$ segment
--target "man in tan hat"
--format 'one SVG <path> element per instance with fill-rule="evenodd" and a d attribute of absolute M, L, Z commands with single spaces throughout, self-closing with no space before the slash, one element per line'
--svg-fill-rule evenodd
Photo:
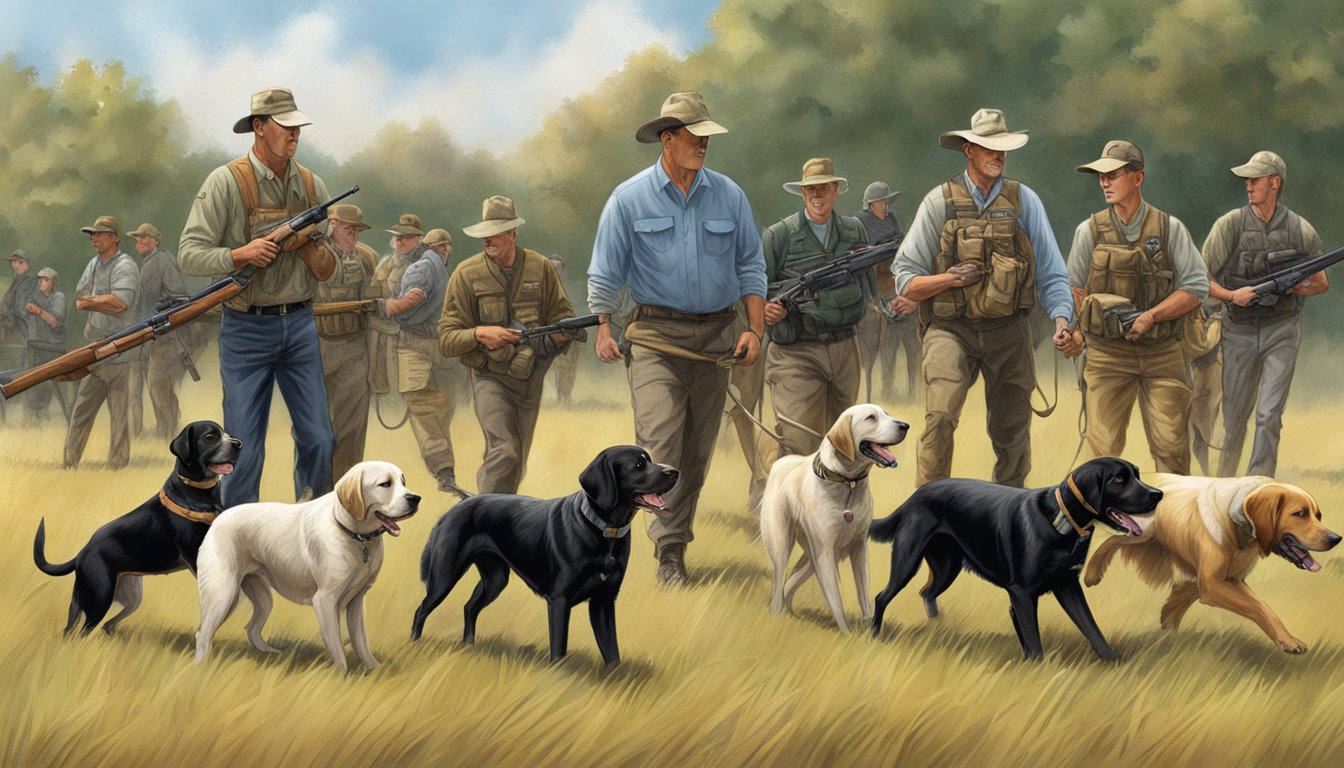
<path fill-rule="evenodd" d="M 1186 315 L 1198 308 L 1208 295 L 1208 275 L 1184 223 L 1144 201 L 1141 190 L 1146 174 L 1143 151 L 1127 140 L 1112 140 L 1105 145 L 1100 158 L 1076 169 L 1096 176 L 1108 207 L 1084 220 L 1076 229 L 1067 267 L 1073 293 L 1078 303 L 1079 328 L 1065 348 L 1066 355 L 1088 347 L 1083 373 L 1088 445 L 1094 456 L 1123 456 L 1132 407 L 1137 400 L 1157 471 L 1184 475 L 1190 472 L 1189 420 L 1192 402 L 1180 332 Z M 1131 309 L 1140 312 L 1128 327 L 1105 319 L 1106 310 Z"/>
<path fill-rule="evenodd" d="M 1035 370 L 1027 316 L 1039 299 L 1055 322 L 1055 345 L 1064 345 L 1074 311 L 1064 264 L 1040 199 L 1028 186 L 1002 176 L 1007 153 L 1027 144 L 1027 132 L 1010 132 L 1000 109 L 980 109 L 972 118 L 971 130 L 943 133 L 939 146 L 962 153 L 967 168 L 926 195 L 892 265 L 896 291 L 908 301 L 891 303 L 893 311 L 908 313 L 915 301 L 925 330 L 921 363 L 925 382 L 926 421 L 917 452 L 917 485 L 950 476 L 955 432 L 968 389 L 984 374 L 988 432 L 997 458 L 991 479 L 997 483 L 1021 488 L 1030 468 L 1030 394 L 1035 385 Z"/>
<path fill-rule="evenodd" d="M 1293 287 L 1290 295 L 1279 297 L 1275 304 L 1252 304 L 1254 294 L 1251 287 L 1273 273 L 1324 253 L 1323 241 L 1309 222 L 1280 203 L 1286 183 L 1286 164 L 1278 154 L 1263 149 L 1231 172 L 1244 180 L 1248 204 L 1217 219 L 1203 245 L 1202 252 L 1210 279 L 1210 296 L 1224 303 L 1222 331 L 1224 451 L 1220 454 L 1219 476 L 1236 476 L 1249 419 L 1254 411 L 1255 430 L 1247 475 L 1274 476 L 1284 412 L 1300 344 L 1303 299 L 1325 292 L 1330 286 L 1323 270 Z"/>
<path fill-rule="evenodd" d="M 871 399 L 873 369 L 880 360 L 882 377 L 882 399 L 891 400 L 894 396 L 894 371 L 898 351 L 903 348 L 905 352 L 907 379 L 906 397 L 914 399 L 921 346 L 916 322 L 912 318 L 913 304 L 905 314 L 884 313 L 874 301 L 857 327 L 865 378 L 867 397 Z M 884 181 L 873 181 L 864 191 L 862 210 L 855 214 L 864 227 L 873 246 L 900 239 L 904 232 L 890 204 L 901 192 L 892 190 Z M 896 296 L 891 264 L 896 257 L 874 266 L 877 291 L 875 298 Z"/>
<path fill-rule="evenodd" d="M 145 365 L 143 381 L 148 384 L 149 394 L 155 417 L 155 435 L 166 440 L 179 433 L 180 407 L 176 390 L 187 370 L 186 361 L 203 346 L 203 336 L 199 327 L 189 324 L 169 334 L 159 337 L 144 346 Z M 135 239 L 135 249 L 143 258 L 140 267 L 140 300 L 136 319 L 144 319 L 162 307 L 187 298 L 189 291 L 175 255 L 161 246 L 162 234 L 152 223 L 144 223 L 127 235 Z M 132 419 L 134 428 L 136 404 L 142 399 L 138 366 L 133 366 L 131 391 Z"/>
<path fill-rule="evenodd" d="M 332 478 L 340 478 L 355 464 L 363 460 L 367 431 L 371 393 L 370 380 L 370 344 L 368 316 L 360 311 L 315 316 L 328 405 L 335 443 L 332 459 Z M 338 204 L 329 209 L 329 233 L 324 245 L 331 253 L 335 267 L 332 275 L 317 285 L 316 300 L 318 304 L 361 300 L 373 297 L 368 290 L 377 259 L 374 249 L 360 241 L 360 233 L 371 228 L 364 222 L 362 210 L 354 204 Z"/>
<path fill-rule="evenodd" d="M 396 225 L 386 231 L 393 236 L 395 251 L 408 263 L 395 292 L 385 289 L 379 314 L 396 321 L 400 327 L 397 341 L 398 389 L 406 400 L 410 421 L 426 466 L 436 479 L 440 490 L 465 497 L 455 478 L 455 461 L 450 432 L 456 397 L 451 385 L 450 362 L 439 351 L 437 325 L 443 307 L 449 274 L 443 258 L 423 243 L 422 219 L 413 214 L 403 214 Z"/>
<path fill-rule="evenodd" d="M 453 272 L 438 327 L 439 346 L 445 356 L 458 357 L 472 372 L 472 388 L 476 411 L 485 437 L 484 459 L 476 478 L 480 493 L 516 493 L 525 473 L 542 394 L 545 374 L 559 350 L 571 341 L 562 332 L 538 339 L 534 344 L 520 344 L 518 329 L 552 324 L 575 314 L 551 261 L 536 251 L 518 246 L 518 228 L 524 224 L 511 198 L 497 194 L 484 201 L 481 223 L 462 228 L 465 235 L 483 240 L 485 250 L 468 258 Z"/>
<path fill-rule="evenodd" d="M 23 308 L 27 316 L 25 365 L 30 368 L 53 360 L 66 352 L 65 327 L 67 307 L 64 294 L 57 289 L 59 275 L 52 267 L 43 267 L 37 274 L 38 291 L 32 295 Z M 39 423 L 44 419 L 52 394 L 56 395 L 67 421 L 70 413 L 73 390 L 70 384 L 50 380 L 38 385 L 26 398 L 27 420 L 31 423 Z"/>
<path fill-rule="evenodd" d="M 92 226 L 80 228 L 88 235 L 95 254 L 84 271 L 75 288 L 75 309 L 89 313 L 83 337 L 90 341 L 102 339 L 134 322 L 134 313 L 139 291 L 139 274 L 133 259 L 120 250 L 120 226 L 113 216 L 99 216 Z M 64 446 L 64 466 L 71 469 L 78 466 L 99 408 L 107 401 L 111 429 L 108 468 L 121 468 L 129 462 L 130 434 L 128 420 L 129 367 L 135 362 L 127 355 L 115 355 L 95 365 L 80 382 Z"/>
<path fill-rule="evenodd" d="M 765 379 L 771 392 L 784 454 L 805 455 L 818 449 L 821 438 L 844 410 L 856 402 L 861 368 L 855 329 L 865 310 L 865 286 L 858 282 L 820 292 L 814 301 L 790 307 L 773 300 L 765 304 L 764 315 L 772 344 L 767 346 Z M 833 212 L 836 197 L 848 190 L 848 180 L 836 174 L 830 158 L 812 158 L 803 165 L 801 180 L 783 184 L 785 192 L 803 197 L 802 209 L 763 230 L 762 239 L 767 281 L 774 282 L 793 278 L 869 242 L 864 228 L 857 218 Z"/>
<path fill-rule="evenodd" d="M 295 496 L 320 495 L 330 491 L 333 444 L 317 334 L 310 307 L 319 283 L 335 270 L 331 252 L 307 237 L 297 235 L 280 245 L 265 238 L 265 229 L 329 198 L 324 181 L 295 160 L 301 128 L 312 121 L 297 108 L 291 91 L 276 88 L 253 94 L 250 113 L 234 123 L 235 134 L 254 133 L 251 151 L 210 173 L 193 202 L 179 244 L 179 261 L 184 272 L 195 275 L 222 275 L 248 267 L 256 270 L 246 288 L 224 305 L 219 340 L 225 429 L 246 445 L 233 473 L 222 482 L 224 506 L 258 501 L 271 394 L 277 383 L 290 415 L 295 443 Z"/>
<path fill-rule="evenodd" d="M 746 195 L 730 178 L 703 167 L 710 136 L 728 132 L 712 119 L 699 93 L 685 92 L 669 95 L 658 117 L 637 129 L 636 141 L 661 145 L 659 160 L 616 188 L 601 214 L 588 274 L 588 304 L 601 317 L 596 346 L 598 358 L 610 364 L 624 357 L 609 329 L 618 291 L 626 285 L 638 306 L 622 340 L 630 346 L 627 362 L 637 442 L 657 461 L 680 469 L 680 482 L 666 498 L 670 512 L 650 524 L 661 584 L 685 584 L 684 551 L 693 536 L 693 520 L 722 417 L 729 372 L 716 361 L 732 356 L 741 365 L 755 364 L 764 328 L 765 275 L 761 243 Z M 733 305 L 744 301 L 748 327 L 743 329 Z"/>

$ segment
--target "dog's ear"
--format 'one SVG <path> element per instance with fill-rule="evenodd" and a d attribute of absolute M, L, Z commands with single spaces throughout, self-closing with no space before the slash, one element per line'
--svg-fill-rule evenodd
<path fill-rule="evenodd" d="M 195 449 L 195 423 L 186 426 L 181 431 L 170 443 L 170 452 L 185 465 L 191 466 Z"/>
<path fill-rule="evenodd" d="M 1100 458 L 1088 461 L 1075 468 L 1071 474 L 1074 482 L 1082 496 L 1082 500 L 1100 513 L 1106 503 L 1106 493 L 1109 482 L 1115 477 L 1124 473 L 1125 467 L 1121 461 L 1109 458 Z"/>
<path fill-rule="evenodd" d="M 854 460 L 856 453 L 852 430 L 852 414 L 847 412 L 836 421 L 826 436 L 832 445 L 845 459 L 850 461 Z"/>
<path fill-rule="evenodd" d="M 364 520 L 366 516 L 365 506 L 362 495 L 363 479 L 363 470 L 359 464 L 346 472 L 337 483 L 335 488 L 338 501 L 343 508 L 353 517 L 358 520 Z"/>
<path fill-rule="evenodd" d="M 1244 514 L 1253 526 L 1256 540 L 1262 555 L 1266 556 L 1270 554 L 1278 533 L 1279 525 L 1285 502 L 1285 497 L 1282 487 L 1275 484 L 1268 484 L 1257 488 L 1247 495 L 1243 503 Z"/>
<path fill-rule="evenodd" d="M 581 487 L 597 508 L 607 510 L 615 509 L 620 501 L 620 494 L 613 459 L 617 454 L 613 449 L 605 449 L 582 472 L 579 479 Z"/>

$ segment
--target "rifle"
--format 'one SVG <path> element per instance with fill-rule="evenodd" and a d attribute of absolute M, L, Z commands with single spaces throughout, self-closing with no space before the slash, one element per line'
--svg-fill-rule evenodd
<path fill-rule="evenodd" d="M 1272 306 L 1276 304 L 1281 296 L 1290 294 L 1292 287 L 1316 273 L 1344 260 L 1344 246 L 1301 263 L 1267 275 L 1263 281 L 1252 285 L 1255 295 L 1250 305 Z"/>
<path fill-rule="evenodd" d="M 780 302 L 792 307 L 816 300 L 819 292 L 852 284 L 856 279 L 856 275 L 894 256 L 904 237 L 898 237 L 879 245 L 858 247 L 835 259 L 795 277 L 770 283 L 767 292 L 777 292 L 768 300 Z"/>
<path fill-rule="evenodd" d="M 518 330 L 520 344 L 527 343 L 531 340 L 541 337 L 549 336 L 554 333 L 561 332 L 574 338 L 576 333 L 585 328 L 599 325 L 599 317 L 596 313 L 583 316 L 567 318 L 553 324 Z"/>
<path fill-rule="evenodd" d="M 68 352 L 52 361 L 24 370 L 0 372 L 0 392 L 7 399 L 46 380 L 73 381 L 88 375 L 90 366 L 136 347 L 171 331 L 235 296 L 245 288 L 257 270 L 256 265 L 248 265 L 174 306 L 168 307 L 105 337 Z M 302 212 L 271 230 L 265 237 L 278 243 L 299 231 L 326 220 L 329 207 L 358 191 L 358 186 L 353 186 L 341 194 Z"/>
<path fill-rule="evenodd" d="M 323 316 L 347 313 L 368 313 L 377 311 L 377 301 L 373 299 L 342 301 L 318 303 L 312 305 L 313 316 Z"/>

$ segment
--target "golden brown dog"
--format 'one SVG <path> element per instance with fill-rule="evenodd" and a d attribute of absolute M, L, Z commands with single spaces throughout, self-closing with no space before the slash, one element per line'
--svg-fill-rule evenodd
<path fill-rule="evenodd" d="M 1244 580 L 1259 560 L 1274 552 L 1303 570 L 1314 572 L 1322 567 L 1309 552 L 1331 550 L 1342 537 L 1321 525 L 1321 512 L 1315 499 L 1303 489 L 1265 477 L 1211 478 L 1153 474 L 1145 478 L 1165 494 L 1140 537 L 1113 536 L 1101 544 L 1086 567 L 1084 581 L 1088 587 L 1099 583 L 1116 551 L 1137 567 L 1141 579 L 1155 587 L 1172 584 L 1171 592 L 1161 611 L 1161 627 L 1174 630 L 1195 600 L 1251 618 L 1284 652 L 1303 653 L 1308 647 L 1289 632 L 1274 611 L 1250 590 Z"/>

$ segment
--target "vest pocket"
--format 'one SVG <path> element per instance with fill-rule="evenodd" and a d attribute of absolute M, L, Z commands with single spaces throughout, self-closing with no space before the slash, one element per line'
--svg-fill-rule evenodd
<path fill-rule="evenodd" d="M 1092 263 L 1087 287 L 1089 293 L 1111 294 L 1123 297 L 1135 303 L 1139 303 L 1142 278 L 1141 267 L 1145 259 L 1138 247 L 1107 244 L 1102 244 L 1095 247 L 1092 256 Z"/>
<path fill-rule="evenodd" d="M 508 312 L 507 303 L 504 297 L 499 295 L 478 296 L 478 311 L 481 324 L 488 325 L 505 325 L 508 320 Z"/>
<path fill-rule="evenodd" d="M 977 290 L 970 298 L 969 314 L 973 317 L 991 319 L 1011 316 L 1016 310 L 1018 289 L 1022 279 L 1023 268 L 1015 259 L 993 250 L 991 257 L 988 272 L 980 282 Z"/>

